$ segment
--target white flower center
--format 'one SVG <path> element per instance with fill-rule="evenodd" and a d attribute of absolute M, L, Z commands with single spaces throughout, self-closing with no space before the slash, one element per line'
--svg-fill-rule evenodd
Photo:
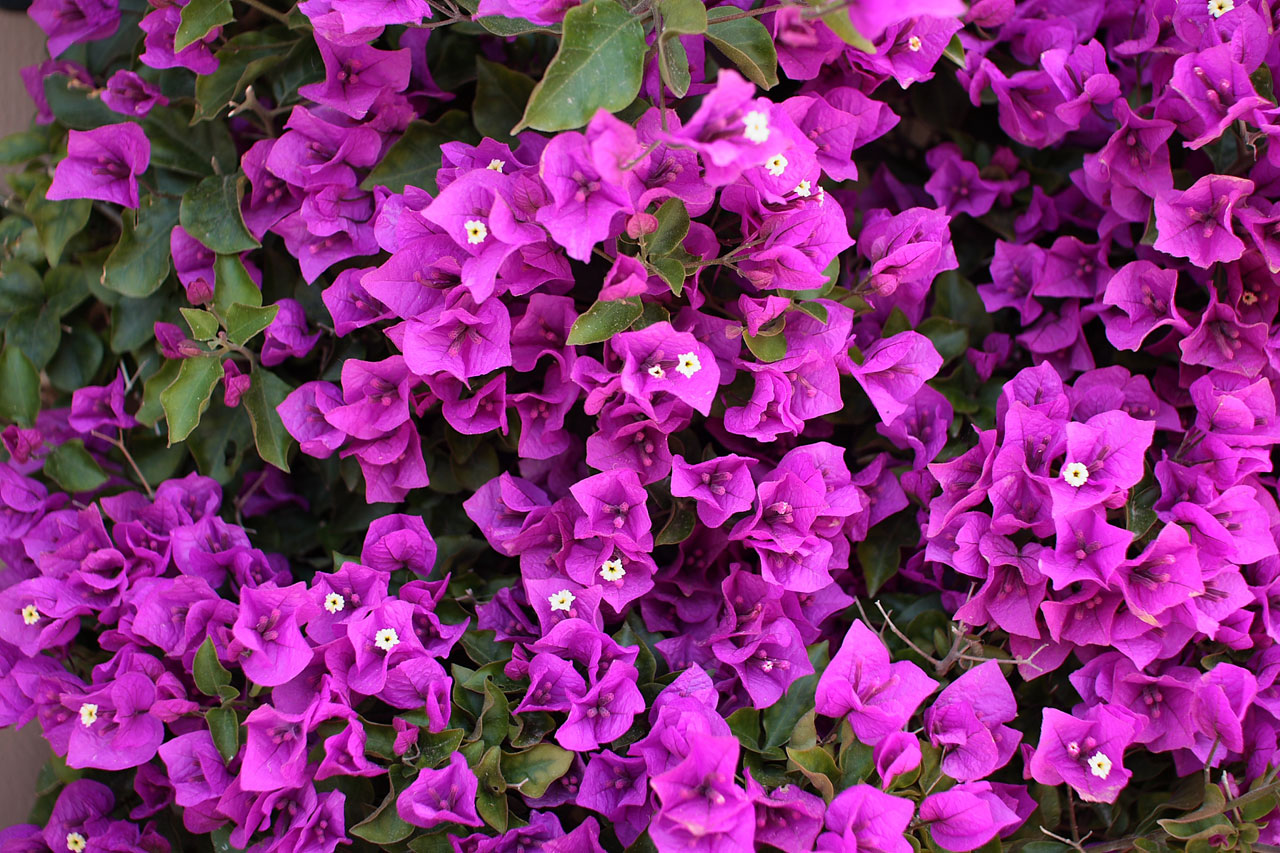
<path fill-rule="evenodd" d="M 558 611 L 569 612 L 576 598 L 571 591 L 564 589 L 549 596 L 549 602 L 552 611 Z"/>
<path fill-rule="evenodd" d="M 688 378 L 692 378 L 701 368 L 700 360 L 695 353 L 691 352 L 679 355 L 676 371 Z"/>
<path fill-rule="evenodd" d="M 796 187 L 794 191 L 799 197 L 809 197 L 811 194 L 811 182 L 807 180 L 802 180 Z"/>
<path fill-rule="evenodd" d="M 505 166 L 505 161 L 495 158 L 490 161 L 486 168 L 490 170 L 502 173 Z"/>
<path fill-rule="evenodd" d="M 1252 291 L 1244 291 L 1241 296 L 1241 302 L 1247 306 L 1251 306 L 1257 304 L 1258 300 L 1258 296 Z"/>
<path fill-rule="evenodd" d="M 23 607 L 21 612 L 24 623 L 29 626 L 34 625 L 40 620 L 40 614 L 36 605 L 33 603 Z"/>
<path fill-rule="evenodd" d="M 922 47 L 922 40 L 917 36 L 912 35 L 908 41 L 908 48 L 913 52 L 919 52 Z"/>
<path fill-rule="evenodd" d="M 340 593 L 332 592 L 326 596 L 324 603 L 324 608 L 331 614 L 335 614 L 342 611 L 345 606 L 345 599 Z"/>
<path fill-rule="evenodd" d="M 396 631 L 392 628 L 379 629 L 375 636 L 375 645 L 381 650 L 389 652 L 401 642 Z"/>
<path fill-rule="evenodd" d="M 92 726 L 98 717 L 99 705 L 92 703 L 85 703 L 80 706 L 79 713 L 80 721 L 86 728 Z"/>
<path fill-rule="evenodd" d="M 817 190 L 817 200 L 820 207 L 824 205 L 825 201 L 825 190 L 820 185 Z"/>
<path fill-rule="evenodd" d="M 650 376 L 654 378 L 661 379 L 665 377 L 665 372 L 660 364 L 655 364 L 649 367 L 647 371 Z"/>
<path fill-rule="evenodd" d="M 1064 480 L 1071 486 L 1078 488 L 1086 484 L 1089 478 L 1089 470 L 1084 464 L 1077 462 L 1072 462 L 1063 467 L 1061 474 Z"/>
<path fill-rule="evenodd" d="M 488 234 L 486 225 L 481 220 L 469 220 L 464 223 L 467 234 L 467 240 L 469 244 L 480 244 L 485 240 Z"/>
<path fill-rule="evenodd" d="M 1106 779 L 1109 775 L 1113 767 L 1113 764 L 1109 757 L 1101 752 L 1096 752 L 1088 759 L 1088 763 L 1091 773 L 1101 779 Z"/>
<path fill-rule="evenodd" d="M 80 832 L 69 832 L 66 837 L 66 843 L 67 849 L 73 853 L 80 853 L 86 849 L 87 845 L 87 840 Z"/>
<path fill-rule="evenodd" d="M 616 581 L 625 576 L 626 572 L 620 559 L 611 559 L 603 562 L 601 566 L 600 573 L 601 577 L 607 581 Z"/>
<path fill-rule="evenodd" d="M 1235 8 L 1234 0 L 1209 0 L 1208 7 L 1208 11 L 1213 17 L 1218 18 Z"/>
<path fill-rule="evenodd" d="M 765 166 L 770 175 L 777 176 L 781 176 L 784 172 L 788 164 L 787 158 L 781 154 L 777 154 L 766 161 Z"/>
<path fill-rule="evenodd" d="M 770 134 L 767 114 L 753 109 L 743 117 L 744 131 L 745 138 L 754 143 L 760 144 L 766 142 Z"/>

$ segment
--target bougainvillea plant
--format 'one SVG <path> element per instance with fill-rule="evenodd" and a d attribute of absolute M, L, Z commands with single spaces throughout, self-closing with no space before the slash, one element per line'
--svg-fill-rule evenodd
<path fill-rule="evenodd" d="M 0 216 L 0 725 L 38 725 L 52 750 L 29 823 L 0 830 L 8 851 L 700 851 L 1187 851 L 1275 849 L 1280 842 L 1280 517 L 1271 459 L 1280 438 L 1280 138 L 1278 9 L 1256 0 L 366 0 L 34 0 L 50 59 L 22 73 L 38 112 L 30 129 L 0 141 L 6 184 Z"/>

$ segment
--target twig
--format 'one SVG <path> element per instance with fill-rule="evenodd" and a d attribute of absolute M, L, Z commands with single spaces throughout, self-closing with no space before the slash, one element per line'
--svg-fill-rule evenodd
<path fill-rule="evenodd" d="M 149 483 L 125 445 L 123 438 L 123 431 L 119 429 L 120 435 L 114 439 L 96 431 L 91 431 L 91 435 L 107 442 L 119 450 L 144 489 L 149 500 L 154 499 L 154 493 Z"/>
<path fill-rule="evenodd" d="M 750 17 L 755 17 L 774 12 L 786 7 L 795 4 L 785 3 L 781 3 L 773 5 L 735 13 L 721 17 L 717 17 L 710 21 L 711 24 L 715 24 Z"/>
<path fill-rule="evenodd" d="M 269 16 L 274 18 L 278 21 L 287 25 L 289 24 L 289 19 L 288 15 L 277 10 L 258 0 L 240 0 L 247 5 Z"/>

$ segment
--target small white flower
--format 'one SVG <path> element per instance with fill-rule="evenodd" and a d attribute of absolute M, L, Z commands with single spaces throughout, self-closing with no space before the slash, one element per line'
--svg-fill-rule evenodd
<path fill-rule="evenodd" d="M 340 593 L 332 592 L 326 596 L 324 603 L 324 608 L 331 614 L 335 614 L 342 611 L 345 606 L 345 599 Z"/>
<path fill-rule="evenodd" d="M 1259 300 L 1257 294 L 1251 291 L 1244 291 L 1241 295 L 1241 302 L 1247 306 L 1252 306 L 1258 303 Z"/>
<path fill-rule="evenodd" d="M 701 368 L 700 361 L 696 353 L 690 352 L 679 356 L 676 371 L 688 378 L 692 378 Z"/>
<path fill-rule="evenodd" d="M 481 220 L 468 220 L 464 223 L 467 234 L 467 240 L 469 244 L 480 244 L 487 238 L 488 234 L 486 225 Z"/>
<path fill-rule="evenodd" d="M 564 589 L 549 596 L 549 603 L 552 611 L 559 611 L 570 612 L 572 605 L 576 598 L 571 591 Z"/>
<path fill-rule="evenodd" d="M 73 853 L 80 853 L 86 849 L 87 845 L 87 840 L 80 832 L 69 832 L 66 837 L 66 843 L 67 849 Z"/>
<path fill-rule="evenodd" d="M 802 180 L 793 191 L 800 197 L 809 197 L 811 194 L 811 182 L 807 180 Z"/>
<path fill-rule="evenodd" d="M 1088 763 L 1091 773 L 1101 779 L 1106 779 L 1114 766 L 1110 758 L 1101 752 L 1096 752 L 1088 759 Z"/>
<path fill-rule="evenodd" d="M 389 652 L 401 642 L 396 631 L 392 628 L 385 628 L 378 631 L 375 636 L 375 645 L 381 650 Z"/>
<path fill-rule="evenodd" d="M 761 144 L 768 140 L 770 133 L 767 114 L 753 109 L 743 117 L 744 131 L 745 138 L 754 143 Z"/>
<path fill-rule="evenodd" d="M 505 161 L 495 158 L 490 161 L 486 168 L 490 170 L 502 173 L 505 166 Z"/>
<path fill-rule="evenodd" d="M 908 48 L 913 52 L 919 52 L 922 47 L 922 40 L 917 36 L 912 35 L 908 41 Z"/>
<path fill-rule="evenodd" d="M 775 176 L 781 176 L 784 172 L 788 164 L 787 158 L 781 154 L 776 154 L 765 162 L 765 166 L 770 175 Z"/>
<path fill-rule="evenodd" d="M 24 623 L 29 626 L 34 625 L 40 620 L 40 614 L 36 605 L 33 603 L 23 607 L 21 612 Z"/>
<path fill-rule="evenodd" d="M 657 379 L 661 379 L 665 378 L 665 372 L 660 364 L 655 364 L 649 367 L 647 371 L 650 376 Z"/>
<path fill-rule="evenodd" d="M 626 572 L 620 559 L 611 559 L 603 562 L 600 570 L 600 574 L 603 579 L 607 581 L 616 581 L 625 576 Z"/>
<path fill-rule="evenodd" d="M 92 703 L 85 703 L 80 706 L 79 713 L 80 721 L 86 728 L 92 726 L 98 717 L 99 705 Z"/>
<path fill-rule="evenodd" d="M 1086 484 L 1089 478 L 1089 470 L 1084 464 L 1077 462 L 1072 462 L 1063 467 L 1061 474 L 1064 480 L 1071 486 L 1078 488 Z"/>
<path fill-rule="evenodd" d="M 1218 18 L 1235 8 L 1234 0 L 1209 0 L 1208 5 L 1208 11 L 1214 18 Z"/>

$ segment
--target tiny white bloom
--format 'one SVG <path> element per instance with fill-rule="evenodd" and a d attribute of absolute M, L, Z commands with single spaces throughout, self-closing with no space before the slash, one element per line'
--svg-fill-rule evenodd
<path fill-rule="evenodd" d="M 700 361 L 696 353 L 690 352 L 679 356 L 678 362 L 676 370 L 687 378 L 692 378 L 701 368 Z"/>
<path fill-rule="evenodd" d="M 29 626 L 34 625 L 40 620 L 40 614 L 36 605 L 33 603 L 23 607 L 21 613 L 25 624 Z"/>
<path fill-rule="evenodd" d="M 469 244 L 481 244 L 487 237 L 488 233 L 486 225 L 481 220 L 468 220 L 464 223 L 467 234 L 467 240 Z"/>
<path fill-rule="evenodd" d="M 1113 764 L 1109 757 L 1101 752 L 1096 752 L 1088 759 L 1088 763 L 1091 773 L 1101 779 L 1106 779 L 1112 770 Z"/>
<path fill-rule="evenodd" d="M 490 161 L 486 168 L 497 172 L 502 173 L 505 166 L 505 161 L 495 158 Z"/>
<path fill-rule="evenodd" d="M 781 154 L 776 154 L 765 162 L 765 166 L 770 175 L 775 176 L 781 176 L 784 172 L 788 164 L 787 158 Z"/>
<path fill-rule="evenodd" d="M 564 589 L 549 596 L 549 601 L 552 611 L 558 611 L 570 612 L 572 605 L 576 598 L 571 591 Z"/>
<path fill-rule="evenodd" d="M 825 191 L 823 187 L 819 186 L 817 190 L 817 201 L 821 207 L 825 202 Z"/>
<path fill-rule="evenodd" d="M 1089 478 L 1089 470 L 1084 464 L 1077 462 L 1073 462 L 1064 466 L 1061 473 L 1064 480 L 1071 486 L 1078 488 L 1086 484 Z"/>
<path fill-rule="evenodd" d="M 811 194 L 811 182 L 807 180 L 802 180 L 797 186 L 794 191 L 799 197 L 809 197 Z"/>
<path fill-rule="evenodd" d="M 1244 291 L 1241 296 L 1241 302 L 1247 306 L 1254 306 L 1259 300 L 1257 294 L 1251 291 Z"/>
<path fill-rule="evenodd" d="M 1208 5 L 1208 11 L 1213 17 L 1218 18 L 1235 8 L 1234 0 L 1209 0 Z"/>
<path fill-rule="evenodd" d="M 345 606 L 345 599 L 340 593 L 332 592 L 325 597 L 324 606 L 329 613 L 334 614 L 342 611 Z"/>
<path fill-rule="evenodd" d="M 80 832 L 69 832 L 66 837 L 66 843 L 67 849 L 73 853 L 80 853 L 86 849 L 87 845 L 87 840 Z"/>
<path fill-rule="evenodd" d="M 745 138 L 754 143 L 760 144 L 766 142 L 770 134 L 767 114 L 753 109 L 743 117 L 743 123 L 745 127 L 744 134 Z"/>
<path fill-rule="evenodd" d="M 654 378 L 661 379 L 665 377 L 665 372 L 660 364 L 655 364 L 648 368 L 648 374 Z"/>
<path fill-rule="evenodd" d="M 922 47 L 922 40 L 917 36 L 912 35 L 908 41 L 908 47 L 913 52 L 919 52 Z"/>
<path fill-rule="evenodd" d="M 86 727 L 90 727 L 97 720 L 99 708 L 98 704 L 90 703 L 83 703 L 79 710 L 79 715 L 81 723 Z"/>
<path fill-rule="evenodd" d="M 607 581 L 614 581 L 619 580 L 625 576 L 626 572 L 620 559 L 611 559 L 603 562 L 600 570 L 600 574 L 603 579 Z"/>
<path fill-rule="evenodd" d="M 392 628 L 385 628 L 378 631 L 375 636 L 375 644 L 379 649 L 389 652 L 401 642 L 396 631 Z"/>

